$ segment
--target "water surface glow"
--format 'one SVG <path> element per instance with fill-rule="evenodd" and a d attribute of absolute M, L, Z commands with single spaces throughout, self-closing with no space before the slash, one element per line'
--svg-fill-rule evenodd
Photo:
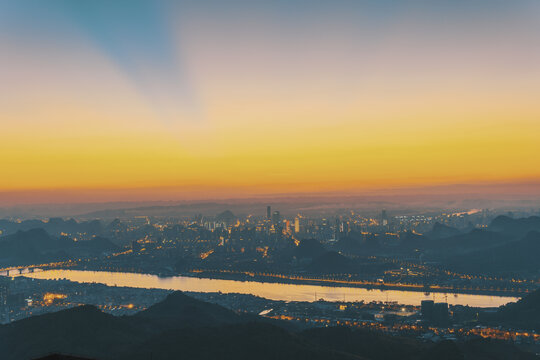
<path fill-rule="evenodd" d="M 437 302 L 447 302 L 451 305 L 467 305 L 475 307 L 497 307 L 510 302 L 515 302 L 519 298 L 487 295 L 429 293 L 429 296 L 422 292 L 413 291 L 391 290 L 368 289 L 352 287 L 337 287 L 302 284 L 291 284 L 215 279 L 180 276 L 162 278 L 156 275 L 133 273 L 97 271 L 66 270 L 48 270 L 24 274 L 24 276 L 32 278 L 54 280 L 64 279 L 81 283 L 98 283 L 110 286 L 176 290 L 207 293 L 214 292 L 249 294 L 273 300 L 294 301 L 312 301 L 322 299 L 328 301 L 362 301 L 367 302 L 380 301 L 384 302 L 388 301 L 406 305 L 419 305 L 422 300 L 433 300 Z"/>

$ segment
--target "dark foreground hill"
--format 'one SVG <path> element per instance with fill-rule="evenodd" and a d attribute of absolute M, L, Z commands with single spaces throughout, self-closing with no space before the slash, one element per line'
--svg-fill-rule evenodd
<path fill-rule="evenodd" d="M 218 305 L 206 303 L 176 292 L 168 296 L 165 300 L 134 316 L 118 317 L 103 313 L 93 306 L 83 306 L 49 314 L 28 318 L 0 327 L 0 352 L 3 360 L 33 359 L 53 353 L 63 354 L 103 360 L 114 359 L 234 359 L 359 359 L 351 354 L 341 354 L 333 350 L 321 347 L 311 342 L 306 338 L 264 321 L 253 321 L 253 318 L 239 315 Z"/>
<path fill-rule="evenodd" d="M 540 331 L 540 289 L 532 292 L 516 302 L 501 306 L 495 314 L 484 314 L 484 321 L 490 322 L 496 324 L 502 324 L 508 327 L 512 327 Z"/>
<path fill-rule="evenodd" d="M 243 316 L 239 316 L 234 312 L 219 305 L 200 301 L 186 295 L 181 292 L 174 292 L 161 302 L 157 303 L 145 310 L 134 315 L 134 319 L 151 322 L 163 329 L 191 327 L 212 326 L 238 323 L 246 321 Z"/>
<path fill-rule="evenodd" d="M 532 355 L 520 351 L 509 344 L 485 342 L 469 342 L 457 345 L 453 343 L 425 344 L 414 339 L 388 336 L 363 330 L 354 330 L 347 328 L 318 328 L 295 333 L 267 322 L 237 314 L 220 306 L 199 301 L 176 291 L 163 301 L 134 316 L 116 317 L 103 313 L 93 306 L 84 306 L 49 314 L 29 318 L 0 327 L 0 354 L 3 360 L 15 360 L 36 359 L 53 353 L 100 360 L 117 359 L 123 360 L 200 359 L 251 359 L 272 360 L 276 359 L 335 360 L 370 359 L 374 360 L 397 359 L 403 360 L 446 359 L 452 360 L 463 359 L 534 359 Z"/>

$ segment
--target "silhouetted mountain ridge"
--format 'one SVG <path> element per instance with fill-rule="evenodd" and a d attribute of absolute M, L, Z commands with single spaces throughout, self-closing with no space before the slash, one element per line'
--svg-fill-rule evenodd
<path fill-rule="evenodd" d="M 304 239 L 300 241 L 299 245 L 295 248 L 293 253 L 295 257 L 300 258 L 298 259 L 305 258 L 309 258 L 313 259 L 325 253 L 326 251 L 325 247 L 316 239 Z"/>
<path fill-rule="evenodd" d="M 83 221 L 79 222 L 74 219 L 65 220 L 61 218 L 51 218 L 46 221 L 31 219 L 19 222 L 1 219 L 0 220 L 0 230 L 7 235 L 12 234 L 18 231 L 26 231 L 37 228 L 43 229 L 50 234 L 58 236 L 62 233 L 74 234 L 77 233 L 85 233 L 91 235 L 104 235 L 105 228 L 100 220 Z"/>
<path fill-rule="evenodd" d="M 422 343 L 412 338 L 403 338 L 372 332 L 347 328 L 317 328 L 293 334 L 281 327 L 259 321 L 246 322 L 242 317 L 222 307 L 194 299 L 176 291 L 162 301 L 133 316 L 117 317 L 103 313 L 93 306 L 83 306 L 48 314 L 37 316 L 0 326 L 0 352 L 5 360 L 32 359 L 52 353 L 61 353 L 102 360 L 123 359 L 128 360 L 149 359 L 158 360 L 173 359 L 208 360 L 212 359 L 311 360 L 387 359 L 422 360 L 438 358 L 451 359 L 479 359 L 495 347 L 498 351 L 488 359 L 534 359 L 533 355 L 526 354 L 508 344 L 491 342 L 465 343 L 459 347 L 452 343 L 432 345 Z M 187 310 L 197 309 L 194 316 L 186 315 Z"/>
<path fill-rule="evenodd" d="M 504 233 L 515 238 L 518 238 L 523 236 L 527 233 L 531 231 L 540 231 L 540 217 L 536 216 L 530 216 L 532 217 L 514 219 L 507 216 L 501 215 L 492 220 L 489 226 L 489 230 Z"/>
<path fill-rule="evenodd" d="M 307 268 L 308 271 L 315 273 L 325 273 L 329 274 L 342 273 L 347 273 L 353 271 L 353 264 L 352 260 L 334 251 L 327 251 L 322 254 L 311 262 L 311 263 Z"/>
<path fill-rule="evenodd" d="M 486 313 L 482 315 L 483 320 L 493 324 L 532 330 L 540 331 L 540 288 L 528 294 L 521 299 L 514 303 L 509 303 L 503 306 L 501 306 L 495 314 L 490 313 Z"/>
<path fill-rule="evenodd" d="M 235 323 L 245 321 L 241 317 L 232 311 L 218 305 L 197 300 L 180 292 L 173 292 L 162 301 L 151 306 L 147 309 L 134 315 L 135 318 L 144 319 L 148 319 L 158 323 L 160 326 L 167 327 L 208 326 Z"/>
<path fill-rule="evenodd" d="M 516 272 L 525 271 L 536 273 L 540 270 L 540 240 L 540 232 L 535 231 L 531 231 L 520 240 L 507 242 L 501 245 L 485 249 L 478 250 L 465 255 L 454 257 L 447 260 L 449 265 L 459 270 L 486 273 Z"/>

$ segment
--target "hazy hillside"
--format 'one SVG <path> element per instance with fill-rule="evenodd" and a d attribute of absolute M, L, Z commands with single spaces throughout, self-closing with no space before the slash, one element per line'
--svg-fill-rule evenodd
<path fill-rule="evenodd" d="M 118 250 L 118 247 L 109 240 L 102 237 L 95 237 L 89 240 L 80 241 L 76 241 L 66 236 L 52 236 L 42 228 L 37 228 L 25 231 L 20 230 L 13 234 L 2 237 L 0 237 L 0 264 L 5 266 L 14 265 L 21 265 L 36 264 L 53 261 L 63 261 L 75 256 L 92 255 L 98 255 L 105 252 Z"/>
<path fill-rule="evenodd" d="M 524 271 L 532 274 L 536 274 L 540 268 L 540 236 L 540 232 L 532 231 L 519 240 L 507 242 L 501 245 L 478 250 L 465 255 L 453 257 L 446 260 L 446 263 L 453 268 L 463 271 L 469 271 L 479 273 L 505 273 L 520 272 Z"/>

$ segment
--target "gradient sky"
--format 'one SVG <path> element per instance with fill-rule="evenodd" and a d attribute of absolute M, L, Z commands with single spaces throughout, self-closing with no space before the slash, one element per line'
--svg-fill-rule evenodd
<path fill-rule="evenodd" d="M 460 184 L 536 183 L 540 178 L 540 4 L 537 0 L 355 1 L 142 1 L 0 0 L 0 191 L 15 202 L 31 194 L 44 201 L 63 195 L 62 202 L 86 193 L 86 200 L 142 199 L 154 196 L 160 199 L 326 191 L 359 192 L 375 189 Z"/>

